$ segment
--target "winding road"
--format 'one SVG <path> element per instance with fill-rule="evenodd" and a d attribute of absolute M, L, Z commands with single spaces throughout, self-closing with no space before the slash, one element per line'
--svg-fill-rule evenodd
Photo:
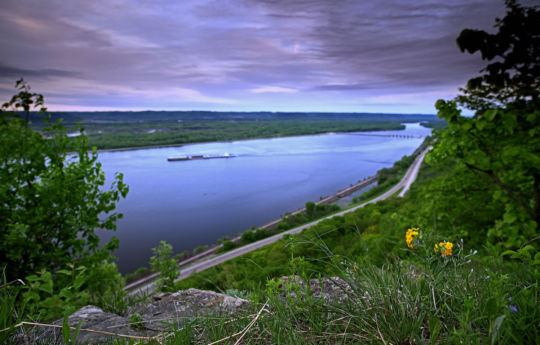
<path fill-rule="evenodd" d="M 295 228 L 235 249 L 223 254 L 204 260 L 182 269 L 180 276 L 174 281 L 179 281 L 186 278 L 194 272 L 199 272 L 215 266 L 232 259 L 277 241 L 286 235 L 298 233 L 305 229 L 312 227 L 325 220 L 335 217 L 342 216 L 347 213 L 353 212 L 358 209 L 363 207 L 368 204 L 377 202 L 386 199 L 400 190 L 399 197 L 402 197 L 416 179 L 422 162 L 425 156 L 432 147 L 428 147 L 419 155 L 416 158 L 407 171 L 402 180 L 385 193 L 371 200 L 356 206 Z M 128 295 L 133 295 L 143 293 L 149 294 L 153 292 L 155 288 L 155 282 L 150 282 L 131 291 Z M 138 284 L 130 284 L 133 285 L 140 285 Z"/>

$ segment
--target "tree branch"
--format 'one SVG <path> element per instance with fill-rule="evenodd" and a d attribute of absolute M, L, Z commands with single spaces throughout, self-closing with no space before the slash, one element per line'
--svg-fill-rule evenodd
<path fill-rule="evenodd" d="M 533 173 L 534 183 L 533 189 L 534 201 L 534 211 L 536 216 L 534 219 L 537 223 L 537 225 L 540 225 L 540 175 L 539 173 L 535 173 L 534 175 Z"/>
<path fill-rule="evenodd" d="M 488 176 L 492 179 L 495 184 L 507 192 L 509 196 L 517 202 L 526 212 L 531 218 L 537 221 L 537 214 L 517 195 L 514 192 L 510 187 L 502 182 L 499 178 L 493 171 L 479 168 L 471 164 L 465 162 L 465 166 L 474 172 L 480 172 Z M 539 190 L 535 187 L 535 193 Z"/>

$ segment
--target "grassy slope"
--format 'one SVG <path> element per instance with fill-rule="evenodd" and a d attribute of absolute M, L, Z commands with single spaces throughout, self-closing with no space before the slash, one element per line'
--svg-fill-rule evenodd
<path fill-rule="evenodd" d="M 418 181 L 406 197 L 383 201 L 342 217 L 324 222 L 296 236 L 289 236 L 275 243 L 179 282 L 177 288 L 192 287 L 225 291 L 239 290 L 260 302 L 267 298 L 271 300 L 272 311 L 261 327 L 268 330 L 270 339 L 288 339 L 284 342 L 310 343 L 313 338 L 331 334 L 344 343 L 353 343 L 360 340 L 376 343 L 478 343 L 491 342 L 504 344 L 523 343 L 539 343 L 540 333 L 536 325 L 540 322 L 539 297 L 539 272 L 534 267 L 518 262 L 504 262 L 485 253 L 479 245 L 485 241 L 485 235 L 481 232 L 465 234 L 463 243 L 458 236 L 464 235 L 447 228 L 437 229 L 437 224 L 423 213 L 430 201 L 423 198 L 452 169 L 451 165 L 442 167 L 423 166 Z M 308 297 L 304 300 L 289 299 L 279 302 L 278 277 L 294 275 L 308 279 L 320 276 L 340 276 L 356 287 L 349 301 L 337 305 Z M 413 252 L 405 246 L 405 231 L 412 226 L 419 226 L 422 234 Z M 443 257 L 433 252 L 433 244 L 443 240 L 450 241 L 455 245 L 452 257 Z M 488 226 L 479 221 L 463 217 L 464 226 Z M 278 321 L 288 332 L 272 329 L 272 323 Z M 478 204 L 477 209 L 458 211 L 472 213 L 486 217 L 476 211 L 483 206 Z M 480 255 L 472 254 L 478 248 Z"/>

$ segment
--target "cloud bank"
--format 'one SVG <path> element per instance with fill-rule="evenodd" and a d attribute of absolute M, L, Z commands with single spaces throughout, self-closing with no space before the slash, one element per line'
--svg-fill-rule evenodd
<path fill-rule="evenodd" d="M 5 0 L 0 3 L 0 97 L 5 100 L 11 95 L 15 80 L 23 76 L 36 92 L 44 93 L 47 102 L 59 109 L 174 109 L 393 112 L 414 113 L 434 113 L 433 103 L 439 98 L 451 98 L 483 65 L 479 57 L 461 54 L 454 40 L 463 28 L 492 29 L 495 17 L 505 16 L 502 0 L 457 0 L 452 2 L 437 0 L 400 1 L 396 0 L 365 1 L 343 0 L 338 2 L 323 0 L 230 0 L 154 1 L 118 0 L 72 1 Z"/>

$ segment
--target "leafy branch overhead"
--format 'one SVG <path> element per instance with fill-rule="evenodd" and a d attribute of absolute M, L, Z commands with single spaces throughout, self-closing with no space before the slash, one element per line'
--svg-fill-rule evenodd
<path fill-rule="evenodd" d="M 470 53 L 480 52 L 484 60 L 495 61 L 482 70 L 484 74 L 469 81 L 462 94 L 452 101 L 439 100 L 436 104 L 439 117 L 445 119 L 449 126 L 438 134 L 438 140 L 432 158 L 437 160 L 454 159 L 479 178 L 494 186 L 492 197 L 506 205 L 503 217 L 495 223 L 489 234 L 493 243 L 500 243 L 506 248 L 516 248 L 535 236 L 540 222 L 540 39 L 540 11 L 538 7 L 522 7 L 511 0 L 506 2 L 508 12 L 504 18 L 496 21 L 497 34 L 490 34 L 483 31 L 464 29 L 456 41 L 461 49 Z M 458 103 L 476 112 L 473 117 L 462 116 Z"/>
<path fill-rule="evenodd" d="M 458 45 L 462 52 L 474 53 L 480 52 L 482 59 L 491 62 L 482 70 L 483 74 L 468 81 L 467 87 L 461 90 L 464 94 L 457 97 L 457 101 L 470 109 L 483 110 L 499 106 L 515 105 L 520 106 L 528 105 L 538 109 L 540 102 L 539 94 L 540 86 L 540 24 L 540 13 L 537 7 L 520 7 L 515 0 L 506 0 L 508 11 L 504 18 L 496 20 L 495 28 L 499 31 L 493 35 L 481 30 L 469 29 L 463 30 L 457 40 Z"/>

